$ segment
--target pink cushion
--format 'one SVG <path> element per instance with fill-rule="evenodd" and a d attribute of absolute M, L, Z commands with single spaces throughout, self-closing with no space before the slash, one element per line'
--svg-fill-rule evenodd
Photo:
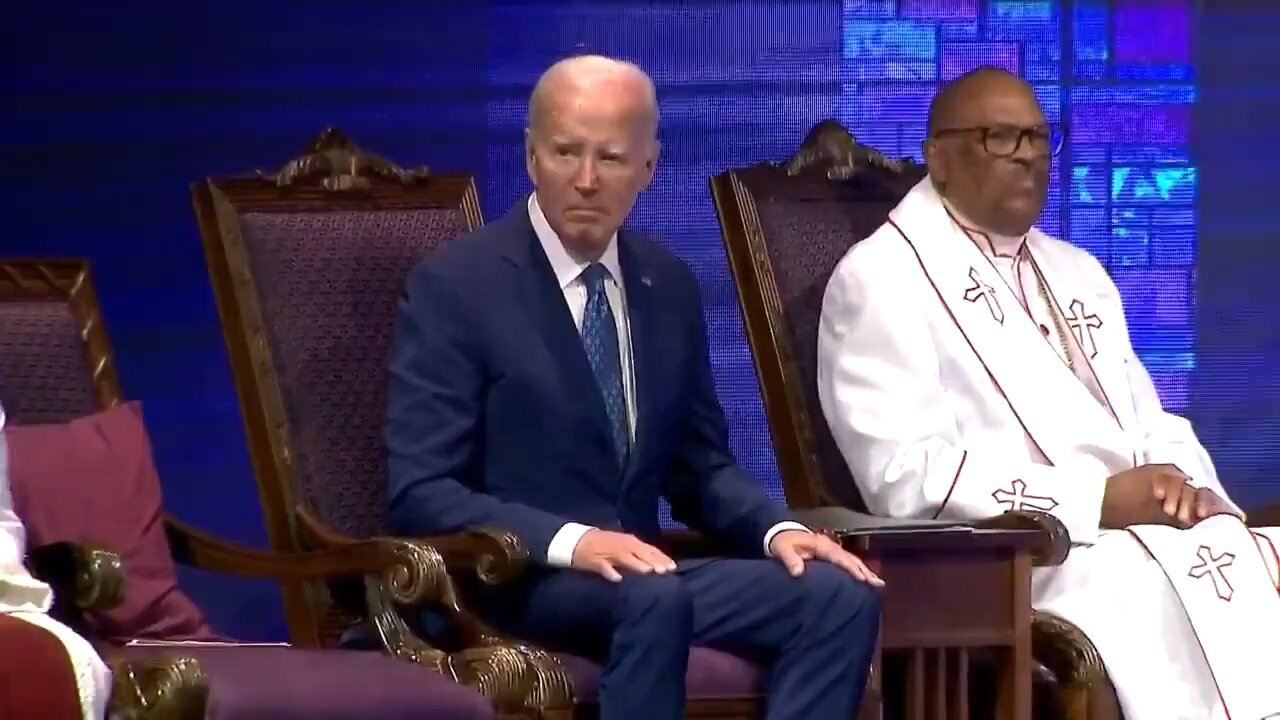
<path fill-rule="evenodd" d="M 161 489 L 139 403 L 132 402 L 62 424 L 7 426 L 4 431 L 9 451 L 11 481 L 16 511 L 26 526 L 30 546 L 66 541 L 95 545 L 120 554 L 125 572 L 125 600 L 117 609 L 91 614 L 89 621 L 105 641 L 122 642 L 134 639 L 215 639 L 203 614 L 177 586 L 175 569 L 163 527 Z"/>

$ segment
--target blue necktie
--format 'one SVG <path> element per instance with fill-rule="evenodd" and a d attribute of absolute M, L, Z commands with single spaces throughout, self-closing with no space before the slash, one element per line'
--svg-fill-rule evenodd
<path fill-rule="evenodd" d="M 594 262 L 583 271 L 583 280 L 587 289 L 587 300 L 582 322 L 581 333 L 587 356 L 600 389 L 611 426 L 613 443 L 620 462 L 624 465 L 629 446 L 629 439 L 627 409 L 625 399 L 616 322 L 605 291 L 605 280 L 609 273 L 605 266 Z"/>

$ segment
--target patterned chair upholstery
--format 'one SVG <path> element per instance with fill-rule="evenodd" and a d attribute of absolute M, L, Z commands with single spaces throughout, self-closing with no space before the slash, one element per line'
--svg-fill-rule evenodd
<path fill-rule="evenodd" d="M 723 173 L 712 180 L 712 188 L 753 354 L 756 358 L 768 418 L 786 494 L 793 508 L 836 503 L 862 511 L 866 508 L 822 414 L 817 395 L 817 330 L 825 286 L 835 266 L 852 245 L 874 232 L 911 187 L 925 176 L 924 168 L 913 163 L 889 160 L 871 148 L 859 145 L 842 125 L 826 120 L 813 128 L 795 155 L 785 164 L 764 163 Z M 1119 717 L 1118 703 L 1095 647 L 1077 628 L 1057 617 L 1037 613 L 1033 629 L 1034 654 L 1039 662 L 1036 717 L 1062 717 L 1077 720 Z"/>
<path fill-rule="evenodd" d="M 22 266 L 5 264 L 0 282 L 11 288 L 0 307 L 0 325 L 5 329 L 0 338 L 0 395 L 10 423 L 23 424 L 59 422 L 79 415 L 98 406 L 93 376 L 78 329 L 77 308 L 63 300 L 18 295 L 18 284 L 43 283 L 43 279 L 34 281 L 25 277 Z"/>
<path fill-rule="evenodd" d="M 278 174 L 211 180 L 194 187 L 194 201 L 248 431 L 272 541 L 280 549 L 333 548 L 384 532 L 386 470 L 383 449 L 386 367 L 396 303 L 409 270 L 422 257 L 482 222 L 471 177 L 435 175 L 425 170 L 406 170 L 358 149 L 337 131 L 329 131 Z M 697 648 L 690 653 L 688 717 L 747 718 L 759 715 L 763 674 L 751 664 L 725 653 Z M 518 645 L 533 679 L 522 710 L 537 717 L 593 715 L 600 667 L 578 656 L 552 655 L 534 646 Z M 478 528 L 462 535 L 413 540 L 436 550 L 460 588 L 482 582 L 491 593 L 519 575 L 529 558 L 519 539 L 499 530 Z M 312 587 L 295 589 L 287 598 L 291 631 L 296 641 L 328 645 L 352 625 L 340 595 Z M 392 655 L 423 661 L 425 646 L 383 596 L 365 593 L 379 642 Z M 451 584 L 441 609 L 461 648 L 479 648 L 506 641 L 469 612 Z M 700 550 L 695 537 L 671 537 L 672 546 Z M 869 717 L 874 717 L 879 695 L 868 697 Z"/>
<path fill-rule="evenodd" d="M 30 556 L 37 575 L 49 579 L 60 594 L 54 611 L 97 645 L 116 675 L 112 711 L 124 718 L 178 718 L 232 720 L 252 718 L 333 718 L 376 717 L 472 720 L 495 717 L 492 704 L 483 695 L 439 674 L 374 653 L 249 646 L 120 646 L 93 635 L 83 613 L 112 607 L 128 594 L 118 556 L 65 543 L 36 549 Z M 0 398 L 14 426 L 65 423 L 122 404 L 122 397 L 87 264 L 78 260 L 0 260 Z M 349 547 L 346 553 L 275 553 L 234 546 L 165 515 L 164 526 L 175 561 L 213 572 L 292 579 L 361 576 L 370 587 L 381 587 L 385 577 L 405 601 L 421 603 L 435 596 L 440 584 L 422 575 L 399 547 L 373 541 Z M 463 667 L 470 657 L 457 656 L 456 663 Z"/>

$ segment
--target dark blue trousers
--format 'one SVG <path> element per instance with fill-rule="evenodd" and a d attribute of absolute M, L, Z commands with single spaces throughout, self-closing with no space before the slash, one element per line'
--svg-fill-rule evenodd
<path fill-rule="evenodd" d="M 803 576 L 793 579 L 779 562 L 767 559 L 716 559 L 683 563 L 676 573 L 664 576 L 628 574 L 616 584 L 595 575 L 566 570 L 550 572 L 508 598 L 495 620 L 508 631 L 551 649 L 594 657 L 605 665 L 600 682 L 601 720 L 678 720 L 683 717 L 688 650 L 693 645 L 728 651 L 759 662 L 766 668 L 769 720 L 850 720 L 857 715 L 879 630 L 880 604 L 878 592 L 839 569 L 825 562 L 808 562 Z"/>

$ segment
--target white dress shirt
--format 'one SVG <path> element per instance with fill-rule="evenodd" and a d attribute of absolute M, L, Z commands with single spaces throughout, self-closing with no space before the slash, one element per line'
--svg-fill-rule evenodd
<path fill-rule="evenodd" d="M 587 299 L 587 289 L 581 274 L 593 261 L 576 258 L 570 254 L 549 224 L 537 201 L 536 194 L 531 194 L 527 204 L 530 221 L 553 270 L 576 325 L 580 332 Z M 615 233 L 598 262 L 606 268 L 608 275 L 605 284 L 605 292 L 616 323 L 629 437 L 634 443 L 636 424 L 636 392 L 627 307 Z M 547 549 L 547 563 L 553 567 L 571 567 L 574 550 L 579 541 L 593 527 L 569 521 L 554 535 Z M 770 528 L 764 538 L 764 552 L 768 556 L 770 542 L 777 533 L 787 529 L 808 530 L 805 526 L 794 522 L 782 522 Z"/>

